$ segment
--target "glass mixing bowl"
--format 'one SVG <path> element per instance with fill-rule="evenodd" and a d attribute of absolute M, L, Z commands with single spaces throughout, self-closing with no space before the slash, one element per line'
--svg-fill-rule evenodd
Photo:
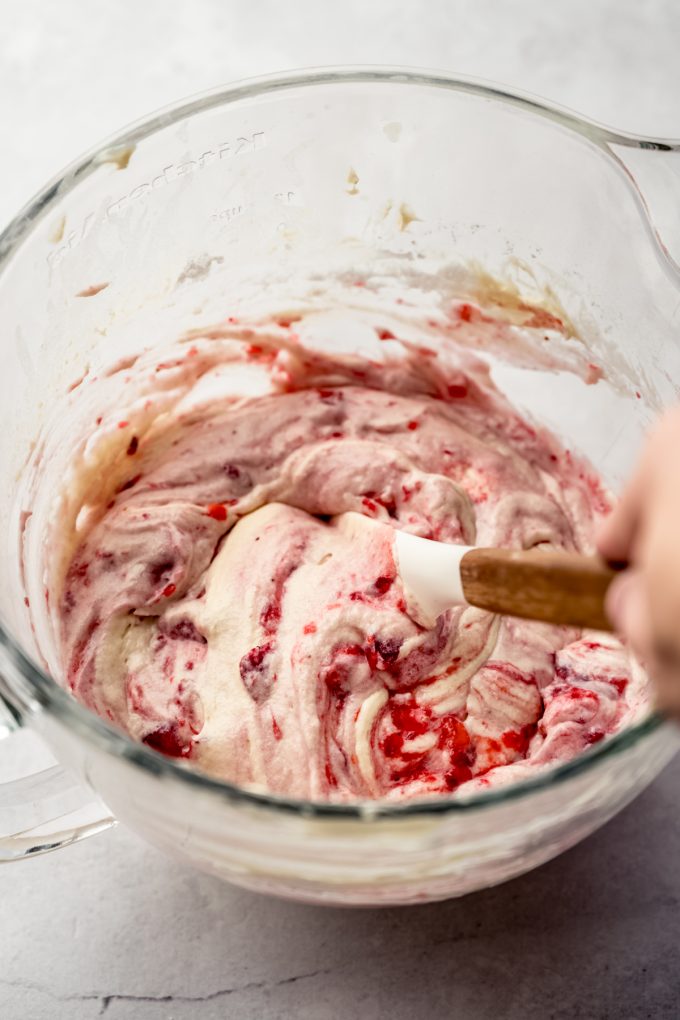
<path fill-rule="evenodd" d="M 621 486 L 647 424 L 660 409 L 677 400 L 680 380 L 680 144 L 624 135 L 499 88 L 441 75 L 400 70 L 319 70 L 246 82 L 182 103 L 132 127 L 71 165 L 21 212 L 0 237 L 0 309 L 4 360 L 0 381 L 2 588 L 0 592 L 0 704 L 10 751 L 27 724 L 40 734 L 60 763 L 0 786 L 0 855 L 7 861 L 62 846 L 120 820 L 166 851 L 243 886 L 312 901 L 355 904 L 406 903 L 459 895 L 520 874 L 575 844 L 621 809 L 654 778 L 678 748 L 675 729 L 652 715 L 580 758 L 526 782 L 462 799 L 400 805 L 303 803 L 251 793 L 201 775 L 134 742 L 80 706 L 42 669 L 40 608 L 25 608 L 19 534 L 28 499 L 24 469 L 34 441 L 76 379 L 139 349 L 220 317 L 249 286 L 265 291 L 274 278 L 292 293 L 302 273 L 323 291 L 324 280 L 364 263 L 387 274 L 402 264 L 426 278 L 433 260 L 477 264 L 531 297 L 553 290 L 583 339 L 571 342 L 605 370 L 605 379 L 590 388 L 569 372 L 551 373 L 498 361 L 497 379 L 523 407 L 587 455 L 614 488 Z M 58 445 L 53 444 L 53 478 L 61 469 Z M 28 590 L 40 584 L 26 561 Z"/>

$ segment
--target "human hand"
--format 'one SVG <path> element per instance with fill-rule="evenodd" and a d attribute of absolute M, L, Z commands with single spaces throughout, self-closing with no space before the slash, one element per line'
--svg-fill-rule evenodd
<path fill-rule="evenodd" d="M 604 522 L 597 539 L 599 553 L 610 562 L 624 562 L 629 565 L 613 582 L 608 592 L 606 608 L 613 625 L 647 667 L 656 685 L 657 704 L 662 709 L 680 718 L 680 409 L 667 413 L 651 434 L 635 473 L 610 517 Z"/>

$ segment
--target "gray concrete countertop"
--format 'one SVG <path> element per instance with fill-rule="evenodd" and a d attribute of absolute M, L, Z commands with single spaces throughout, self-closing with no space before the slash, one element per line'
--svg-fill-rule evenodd
<path fill-rule="evenodd" d="M 424 907 L 377 910 L 323 909 L 272 900 L 228 887 L 167 860 L 120 828 L 56 854 L 6 867 L 0 874 L 0 1017 L 5 1020 L 208 1020 L 212 1018 L 409 1020 L 415 1017 L 460 1020 L 617 1020 L 661 1020 L 680 1017 L 680 764 L 678 759 L 635 804 L 580 846 L 522 879 L 463 899 Z M 545 96 L 616 127 L 652 134 L 680 137 L 680 7 L 672 0 L 575 0 L 561 5 L 532 0 L 346 0 L 341 5 L 322 0 L 198 0 L 184 4 L 65 0 L 50 6 L 39 0 L 0 0 L 0 121 L 3 137 L 0 171 L 0 226 L 52 174 L 86 147 L 133 119 L 187 94 L 244 76 L 312 64 L 393 63 L 437 67 L 493 79 Z"/>
<path fill-rule="evenodd" d="M 159 1020 L 345 1020 L 426 1020 L 676 1020 L 680 1013 L 680 814 L 678 810 L 679 758 L 649 790 L 603 830 L 558 859 L 511 883 L 457 900 L 417 907 L 368 910 L 318 908 L 270 899 L 236 889 L 169 861 L 121 828 L 45 858 L 6 867 L 2 874 L 0 937 L 0 1015 L 6 1020 Z"/>

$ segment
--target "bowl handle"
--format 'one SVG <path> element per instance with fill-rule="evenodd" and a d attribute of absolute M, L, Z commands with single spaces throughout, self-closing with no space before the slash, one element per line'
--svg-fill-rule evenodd
<path fill-rule="evenodd" d="M 680 141 L 621 137 L 616 139 L 610 138 L 607 143 L 610 153 L 630 179 L 640 201 L 652 233 L 663 257 L 675 275 L 680 276 Z"/>
<path fill-rule="evenodd" d="M 60 765 L 56 764 L 24 776 L 3 782 L 0 775 L 0 864 L 37 855 L 66 846 L 115 825 L 115 820 L 102 802 L 72 774 Z M 3 754 L 8 753 L 11 760 L 18 747 L 28 713 L 18 708 L 11 696 L 9 687 L 0 672 L 0 738 Z"/>

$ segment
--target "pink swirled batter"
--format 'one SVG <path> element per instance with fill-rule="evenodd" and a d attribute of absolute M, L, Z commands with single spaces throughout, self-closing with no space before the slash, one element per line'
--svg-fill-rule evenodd
<path fill-rule="evenodd" d="M 609 509 L 609 499 L 592 469 L 545 432 L 525 422 L 492 384 L 486 363 L 456 343 L 457 330 L 476 328 L 470 306 L 461 304 L 438 336 L 404 339 L 369 316 L 349 326 L 347 318 L 315 314 L 290 322 L 226 325 L 180 343 L 163 363 L 142 358 L 127 371 L 140 382 L 137 402 L 123 417 L 99 419 L 87 446 L 89 479 L 54 604 L 64 676 L 75 697 L 149 746 L 227 780 L 301 798 L 337 800 L 425 796 L 513 781 L 544 765 L 572 758 L 624 725 L 645 699 L 646 678 L 616 638 L 499 617 L 470 607 L 450 610 L 429 629 L 410 616 L 394 567 L 391 527 L 446 542 L 522 548 L 543 544 L 589 553 L 596 520 Z M 365 515 L 366 527 L 349 526 L 348 510 Z M 334 343 L 346 329 L 356 331 L 355 345 Z"/>

